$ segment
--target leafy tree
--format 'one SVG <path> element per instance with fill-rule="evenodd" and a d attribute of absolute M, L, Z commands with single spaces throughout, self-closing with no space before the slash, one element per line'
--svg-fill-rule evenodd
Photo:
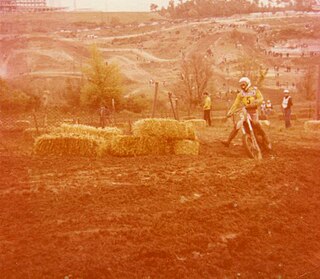
<path fill-rule="evenodd" d="M 23 112 L 38 108 L 40 104 L 40 100 L 39 97 L 32 94 L 28 94 L 25 92 L 21 90 L 12 88 L 5 80 L 0 78 L 0 108 L 2 111 L 15 112 Z"/>
<path fill-rule="evenodd" d="M 239 0 L 230 0 L 226 1 L 218 0 L 190 0 L 185 2 L 181 1 L 174 7 L 174 0 L 170 0 L 167 10 L 171 17 L 183 18 L 194 17 L 220 16 L 222 15 L 226 16 L 239 13 L 247 13 L 255 11 L 259 11 L 260 7 L 258 5 L 259 1 Z M 195 10 L 194 11 L 190 13 L 191 10 Z"/>
<path fill-rule="evenodd" d="M 141 95 L 134 95 L 125 97 L 122 105 L 124 109 L 125 109 L 132 112 L 139 113 L 140 113 L 148 109 L 150 106 L 151 101 L 147 99 L 145 95 L 143 94 L 139 94 Z"/>
<path fill-rule="evenodd" d="M 67 79 L 66 84 L 65 90 L 65 94 L 64 96 L 68 105 L 74 107 L 78 107 L 80 104 L 80 84 L 79 80 L 71 79 Z"/>
<path fill-rule="evenodd" d="M 107 64 L 103 58 L 101 53 L 95 45 L 91 50 L 91 58 L 87 67 L 83 71 L 86 79 L 85 83 L 81 89 L 81 104 L 92 108 L 97 107 L 102 103 L 104 103 L 110 107 L 113 99 L 118 103 L 120 100 L 122 95 L 121 80 L 121 74 L 119 69 L 117 65 L 113 64 Z"/>
<path fill-rule="evenodd" d="M 150 11 L 153 12 L 157 11 L 158 7 L 159 6 L 153 3 L 151 3 L 150 6 Z"/>

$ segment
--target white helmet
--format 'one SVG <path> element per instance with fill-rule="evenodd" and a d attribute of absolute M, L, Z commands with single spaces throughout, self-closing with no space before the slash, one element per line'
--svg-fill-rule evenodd
<path fill-rule="evenodd" d="M 245 83 L 247 84 L 246 88 L 247 88 L 251 86 L 251 82 L 249 78 L 247 77 L 244 77 L 240 78 L 239 82 L 240 84 Z"/>
<path fill-rule="evenodd" d="M 282 92 L 286 94 L 287 93 L 289 93 L 289 91 L 290 90 L 286 89 Z"/>

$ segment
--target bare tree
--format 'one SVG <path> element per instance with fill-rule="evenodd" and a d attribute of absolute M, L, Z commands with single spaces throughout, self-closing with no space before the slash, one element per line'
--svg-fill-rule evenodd
<path fill-rule="evenodd" d="M 316 81 L 316 77 L 315 73 L 318 72 L 313 69 L 309 68 L 304 75 L 300 81 L 297 86 L 299 91 L 304 95 L 307 100 L 314 100 L 316 95 L 316 86 L 317 82 Z"/>
<path fill-rule="evenodd" d="M 201 103 L 202 96 L 207 87 L 209 81 L 212 76 L 212 72 L 211 67 L 207 60 L 201 55 L 197 54 L 193 54 L 191 57 L 182 61 L 181 68 L 180 97 L 187 104 L 189 114 L 193 108 L 197 105 Z"/>

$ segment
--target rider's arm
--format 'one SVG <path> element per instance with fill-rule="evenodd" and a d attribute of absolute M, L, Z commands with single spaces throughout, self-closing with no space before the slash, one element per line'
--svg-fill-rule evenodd
<path fill-rule="evenodd" d="M 232 115 L 239 106 L 241 102 L 241 98 L 240 93 L 239 93 L 236 98 L 233 104 L 229 110 L 227 114 L 228 115 Z"/>
<path fill-rule="evenodd" d="M 261 105 L 263 101 L 264 98 L 263 98 L 262 94 L 259 89 L 256 89 L 256 98 L 255 102 L 256 100 L 256 105 Z"/>

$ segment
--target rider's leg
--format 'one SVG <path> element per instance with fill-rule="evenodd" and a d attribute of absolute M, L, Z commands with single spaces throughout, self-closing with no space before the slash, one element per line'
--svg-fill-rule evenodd
<path fill-rule="evenodd" d="M 229 146 L 231 142 L 236 136 L 239 130 L 235 125 L 229 136 L 227 141 L 222 141 L 222 144 L 226 146 L 226 147 L 230 147 Z"/>
<path fill-rule="evenodd" d="M 252 123 L 257 132 L 262 136 L 263 140 L 266 144 L 266 146 L 270 151 L 272 147 L 269 139 L 267 135 L 263 129 L 259 121 L 259 116 L 257 111 L 251 111 L 253 112 L 249 112 L 252 120 Z"/>
<path fill-rule="evenodd" d="M 253 122 L 254 128 L 256 129 L 257 133 L 261 135 L 263 139 L 264 143 L 265 141 L 266 146 L 270 151 L 272 148 L 269 138 L 263 129 L 261 124 L 258 122 Z"/>

